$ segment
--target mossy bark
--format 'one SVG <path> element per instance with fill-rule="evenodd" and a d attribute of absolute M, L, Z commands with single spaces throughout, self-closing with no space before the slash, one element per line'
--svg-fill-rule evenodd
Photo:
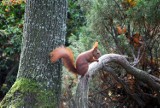
<path fill-rule="evenodd" d="M 67 4 L 66 0 L 27 0 L 25 12 L 25 18 L 23 35 L 22 44 L 22 48 L 18 73 L 16 82 L 15 83 L 5 97 L 1 103 L 0 107 L 9 108 L 35 108 L 54 108 L 58 107 L 58 103 L 60 95 L 61 89 L 61 66 L 60 62 L 52 64 L 49 59 L 49 54 L 53 49 L 59 45 L 64 44 L 66 31 L 66 24 L 67 8 Z"/>
<path fill-rule="evenodd" d="M 46 89 L 41 86 L 46 84 L 39 83 L 34 80 L 29 79 L 25 78 L 20 78 L 16 80 L 16 81 L 10 90 L 5 97 L 1 103 L 1 108 L 7 108 L 5 107 L 12 108 L 18 108 L 24 106 L 22 107 L 29 108 L 47 108 L 54 108 L 56 105 L 56 103 L 54 103 L 55 92 L 49 89 Z M 49 100 L 53 100 L 53 102 L 48 101 L 48 97 L 49 98 L 50 98 Z"/>

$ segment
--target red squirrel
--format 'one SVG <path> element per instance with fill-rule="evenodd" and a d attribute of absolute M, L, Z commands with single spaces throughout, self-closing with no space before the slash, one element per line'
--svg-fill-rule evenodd
<path fill-rule="evenodd" d="M 50 57 L 51 57 L 50 59 L 52 63 L 56 62 L 58 59 L 62 58 L 62 61 L 64 65 L 69 71 L 79 75 L 84 76 L 88 70 L 89 64 L 90 63 L 95 61 L 98 62 L 98 59 L 101 55 L 100 51 L 98 49 L 98 42 L 95 42 L 92 49 L 89 50 L 81 53 L 82 54 L 79 54 L 76 60 L 76 67 L 74 64 L 74 58 L 72 50 L 63 46 L 57 48 L 50 53 Z"/>

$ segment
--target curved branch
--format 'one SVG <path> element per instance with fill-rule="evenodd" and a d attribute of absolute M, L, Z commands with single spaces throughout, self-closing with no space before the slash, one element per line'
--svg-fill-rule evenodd
<path fill-rule="evenodd" d="M 77 106 L 76 108 L 80 107 L 83 108 L 87 108 L 88 96 L 89 86 L 89 82 L 92 76 L 93 75 L 95 74 L 105 67 L 105 69 L 110 66 L 106 64 L 109 63 L 114 62 L 120 65 L 130 74 L 131 74 L 137 79 L 147 84 L 156 91 L 159 96 L 160 94 L 160 79 L 156 78 L 155 76 L 151 75 L 144 71 L 136 68 L 130 65 L 125 56 L 117 54 L 105 54 L 99 58 L 99 62 L 95 62 L 90 64 L 89 67 L 88 71 L 86 75 L 80 78 L 77 89 L 76 97 L 75 102 Z M 141 102 L 141 103 L 143 107 L 143 102 Z M 138 97 L 134 97 L 132 98 L 136 98 Z"/>
<path fill-rule="evenodd" d="M 126 58 L 124 58 L 126 57 L 118 54 L 107 54 L 105 55 L 104 55 L 99 58 L 99 62 L 98 63 L 94 62 L 95 63 L 90 64 L 89 69 L 87 75 L 88 73 L 90 77 L 91 76 L 104 67 L 102 66 L 106 66 L 107 63 L 114 62 L 120 65 L 130 74 L 131 74 L 137 79 L 143 82 L 148 84 L 150 86 L 156 91 L 159 92 L 160 90 L 160 79 L 156 78 L 155 76 L 151 75 L 144 71 L 136 68 L 130 65 Z"/>

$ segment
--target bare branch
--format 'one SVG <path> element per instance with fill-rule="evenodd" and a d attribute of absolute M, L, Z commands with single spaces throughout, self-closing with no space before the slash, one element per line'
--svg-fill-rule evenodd
<path fill-rule="evenodd" d="M 130 64 L 127 60 L 125 56 L 117 54 L 108 54 L 104 55 L 99 58 L 99 62 L 95 62 L 90 64 L 89 67 L 88 72 L 85 76 L 81 77 L 79 81 L 80 81 L 77 88 L 76 99 L 75 99 L 77 107 L 75 108 L 87 108 L 88 103 L 88 99 L 89 83 L 92 76 L 93 75 L 97 73 L 97 72 L 101 72 L 100 70 L 104 69 L 108 69 L 109 65 L 106 64 L 113 62 L 114 62 L 122 66 L 128 73 L 133 75 L 136 79 L 141 81 L 149 86 L 154 90 L 157 92 L 158 96 L 160 95 L 160 80 L 154 76 L 149 74 L 146 72 L 142 70 L 136 68 L 130 65 Z M 135 100 L 136 98 L 138 101 L 139 105 L 143 106 L 144 104 L 144 102 L 139 98 L 135 95 L 130 96 Z M 123 85 L 126 91 L 129 93 L 130 91 L 125 84 L 124 85 L 122 81 L 120 81 Z M 114 75 L 113 72 L 112 74 Z"/>

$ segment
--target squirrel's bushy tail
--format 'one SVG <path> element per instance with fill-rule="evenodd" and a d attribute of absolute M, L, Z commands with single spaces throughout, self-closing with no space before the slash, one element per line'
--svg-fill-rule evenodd
<path fill-rule="evenodd" d="M 52 62 L 54 63 L 55 62 L 59 59 L 62 58 L 62 61 L 65 67 L 70 71 L 76 74 L 77 74 L 77 71 L 74 64 L 74 56 L 72 51 L 70 51 L 72 50 L 63 46 L 62 46 L 60 47 L 59 47 L 54 50 L 50 53 L 51 61 Z"/>

